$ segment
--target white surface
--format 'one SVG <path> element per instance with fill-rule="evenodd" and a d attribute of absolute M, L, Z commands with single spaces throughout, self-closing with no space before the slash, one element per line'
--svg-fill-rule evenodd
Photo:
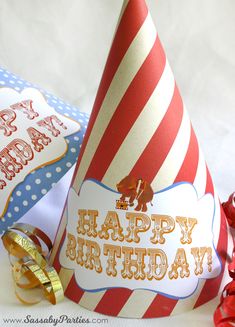
<path fill-rule="evenodd" d="M 235 158 L 234 135 L 235 107 L 235 25 L 234 18 L 235 4 L 234 0 L 149 0 L 148 3 L 191 118 L 219 193 L 223 201 L 235 188 L 235 170 L 233 169 Z M 109 49 L 122 1 L 118 0 L 52 0 L 48 1 L 36 0 L 0 0 L 0 65 L 45 88 L 75 105 L 79 106 L 84 111 L 90 111 Z M 56 316 L 67 314 L 71 316 L 101 317 L 82 308 L 68 300 L 56 306 L 49 305 L 46 301 L 32 307 L 25 307 L 18 303 L 14 296 L 6 252 L 1 249 L 0 256 L 1 277 L 0 282 L 0 316 L 20 318 L 27 313 L 40 317 L 46 317 L 52 314 Z M 61 183 L 44 198 L 47 203 L 46 211 L 42 202 L 23 219 L 43 228 L 53 237 L 57 225 L 68 184 L 68 177 Z M 212 326 L 212 315 L 218 301 L 218 299 L 189 313 L 170 318 L 134 321 L 137 326 Z M 116 319 L 109 317 L 109 326 L 133 325 L 133 320 Z M 0 319 L 0 326 L 8 326 L 4 324 Z"/>

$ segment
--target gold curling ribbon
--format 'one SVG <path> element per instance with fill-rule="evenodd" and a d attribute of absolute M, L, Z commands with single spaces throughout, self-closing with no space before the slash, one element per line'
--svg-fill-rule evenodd
<path fill-rule="evenodd" d="M 55 269 L 48 265 L 48 257 L 52 248 L 51 240 L 48 237 L 43 231 L 31 225 L 22 223 L 16 223 L 7 231 L 3 234 L 2 239 L 4 245 L 9 255 L 10 262 L 12 266 L 12 272 L 14 283 L 16 296 L 23 304 L 34 304 L 40 302 L 42 299 L 36 300 L 37 299 L 32 300 L 26 299 L 20 294 L 23 289 L 26 295 L 27 291 L 34 290 L 38 288 L 42 289 L 45 297 L 53 304 L 56 304 L 64 298 L 63 288 L 59 277 Z M 46 246 L 48 251 L 44 251 L 42 247 L 41 240 Z M 22 233 L 22 236 L 18 231 Z"/>

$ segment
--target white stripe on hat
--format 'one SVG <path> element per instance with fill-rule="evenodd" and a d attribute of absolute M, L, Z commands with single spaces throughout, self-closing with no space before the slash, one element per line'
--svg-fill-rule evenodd
<path fill-rule="evenodd" d="M 163 189 L 173 184 L 176 177 L 185 158 L 188 148 L 190 140 L 191 125 L 189 117 L 187 112 L 184 107 L 183 117 L 180 128 L 177 135 L 175 140 L 166 158 L 154 179 L 151 184 L 154 191 L 155 192 L 159 190 Z"/>
<path fill-rule="evenodd" d="M 204 155 L 203 155 L 201 147 L 199 145 L 199 154 L 198 165 L 196 175 L 193 184 L 197 192 L 198 196 L 198 198 L 201 198 L 205 193 L 207 178 L 206 161 L 205 163 Z"/>
<path fill-rule="evenodd" d="M 125 304 L 122 308 L 118 315 L 120 317 L 125 317 L 142 318 L 144 314 L 152 302 L 156 295 L 156 293 L 154 292 L 143 290 L 135 290 L 131 295 Z"/>
<path fill-rule="evenodd" d="M 94 311 L 95 308 L 100 301 L 103 296 L 104 295 L 106 291 L 101 291 L 99 292 L 84 292 L 84 293 L 79 302 L 79 305 L 83 306 L 87 309 Z"/>
<path fill-rule="evenodd" d="M 70 281 L 73 276 L 74 271 L 70 269 L 68 269 L 61 267 L 59 274 L 60 279 L 63 286 L 64 290 L 66 290 L 68 286 Z"/>

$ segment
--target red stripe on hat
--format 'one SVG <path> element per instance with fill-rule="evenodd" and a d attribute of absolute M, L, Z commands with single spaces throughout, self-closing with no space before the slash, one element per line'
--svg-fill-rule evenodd
<path fill-rule="evenodd" d="M 158 294 L 154 299 L 146 311 L 142 318 L 151 318 L 156 317 L 169 316 L 173 310 L 178 301 L 174 299 L 166 297 L 160 294 Z"/>
<path fill-rule="evenodd" d="M 93 108 L 80 153 L 73 178 L 74 182 L 79 165 L 85 149 L 92 129 L 106 94 L 113 78 L 124 56 L 135 37 L 143 24 L 147 16 L 148 10 L 145 1 L 139 0 L 130 0 L 127 5 L 123 14 L 115 35 L 109 54 L 104 70 L 103 74 L 98 91 Z"/>
<path fill-rule="evenodd" d="M 64 295 L 73 301 L 77 303 L 79 302 L 84 293 L 84 291 L 78 286 L 76 282 L 76 281 L 74 273 L 65 291 Z"/>
<path fill-rule="evenodd" d="M 174 94 L 168 109 L 165 115 L 158 128 L 152 137 L 150 141 L 130 173 L 138 178 L 142 178 L 150 183 L 151 183 L 154 178 L 161 167 L 171 148 L 177 135 L 178 131 L 180 127 L 183 115 L 183 105 L 181 97 L 178 89 L 176 85 L 175 87 Z"/>
<path fill-rule="evenodd" d="M 59 258 L 61 247 L 64 241 L 66 234 L 66 228 L 63 233 L 62 237 L 60 241 L 60 243 L 55 256 L 53 263 L 53 266 L 56 270 L 58 274 L 61 268 L 61 265 L 59 259 Z"/>
<path fill-rule="evenodd" d="M 205 194 L 207 193 L 211 193 L 214 197 L 214 188 L 212 179 L 209 171 L 207 166 L 206 165 L 207 174 L 207 178 L 206 187 Z"/>
<path fill-rule="evenodd" d="M 197 171 L 199 155 L 199 151 L 198 142 L 194 131 L 191 125 L 191 133 L 189 146 L 184 160 L 180 170 L 179 170 L 178 174 L 175 179 L 174 183 L 176 183 L 184 181 L 191 183 L 194 181 Z"/>
<path fill-rule="evenodd" d="M 101 181 L 103 177 L 122 143 L 148 101 L 157 85 L 163 73 L 166 61 L 166 58 L 158 37 L 148 56 L 133 80 L 127 90 L 116 110 L 100 142 L 89 168 L 86 175 L 86 178 L 94 178 Z M 127 114 L 129 118 L 125 118 Z"/>
<path fill-rule="evenodd" d="M 120 311 L 132 293 L 132 291 L 126 288 L 113 288 L 115 289 L 110 289 L 105 292 L 102 298 L 98 304 L 97 305 L 94 311 L 108 315 L 117 316 Z"/>
<path fill-rule="evenodd" d="M 194 308 L 195 308 L 207 302 L 212 299 L 218 294 L 221 283 L 223 277 L 225 266 L 227 256 L 228 234 L 226 222 L 225 215 L 223 211 L 222 206 L 220 206 L 221 214 L 221 223 L 220 230 L 219 239 L 217 247 L 217 253 L 219 254 L 221 261 L 221 272 L 219 276 L 215 278 L 211 279 L 207 279 L 201 292 L 195 304 Z"/>

